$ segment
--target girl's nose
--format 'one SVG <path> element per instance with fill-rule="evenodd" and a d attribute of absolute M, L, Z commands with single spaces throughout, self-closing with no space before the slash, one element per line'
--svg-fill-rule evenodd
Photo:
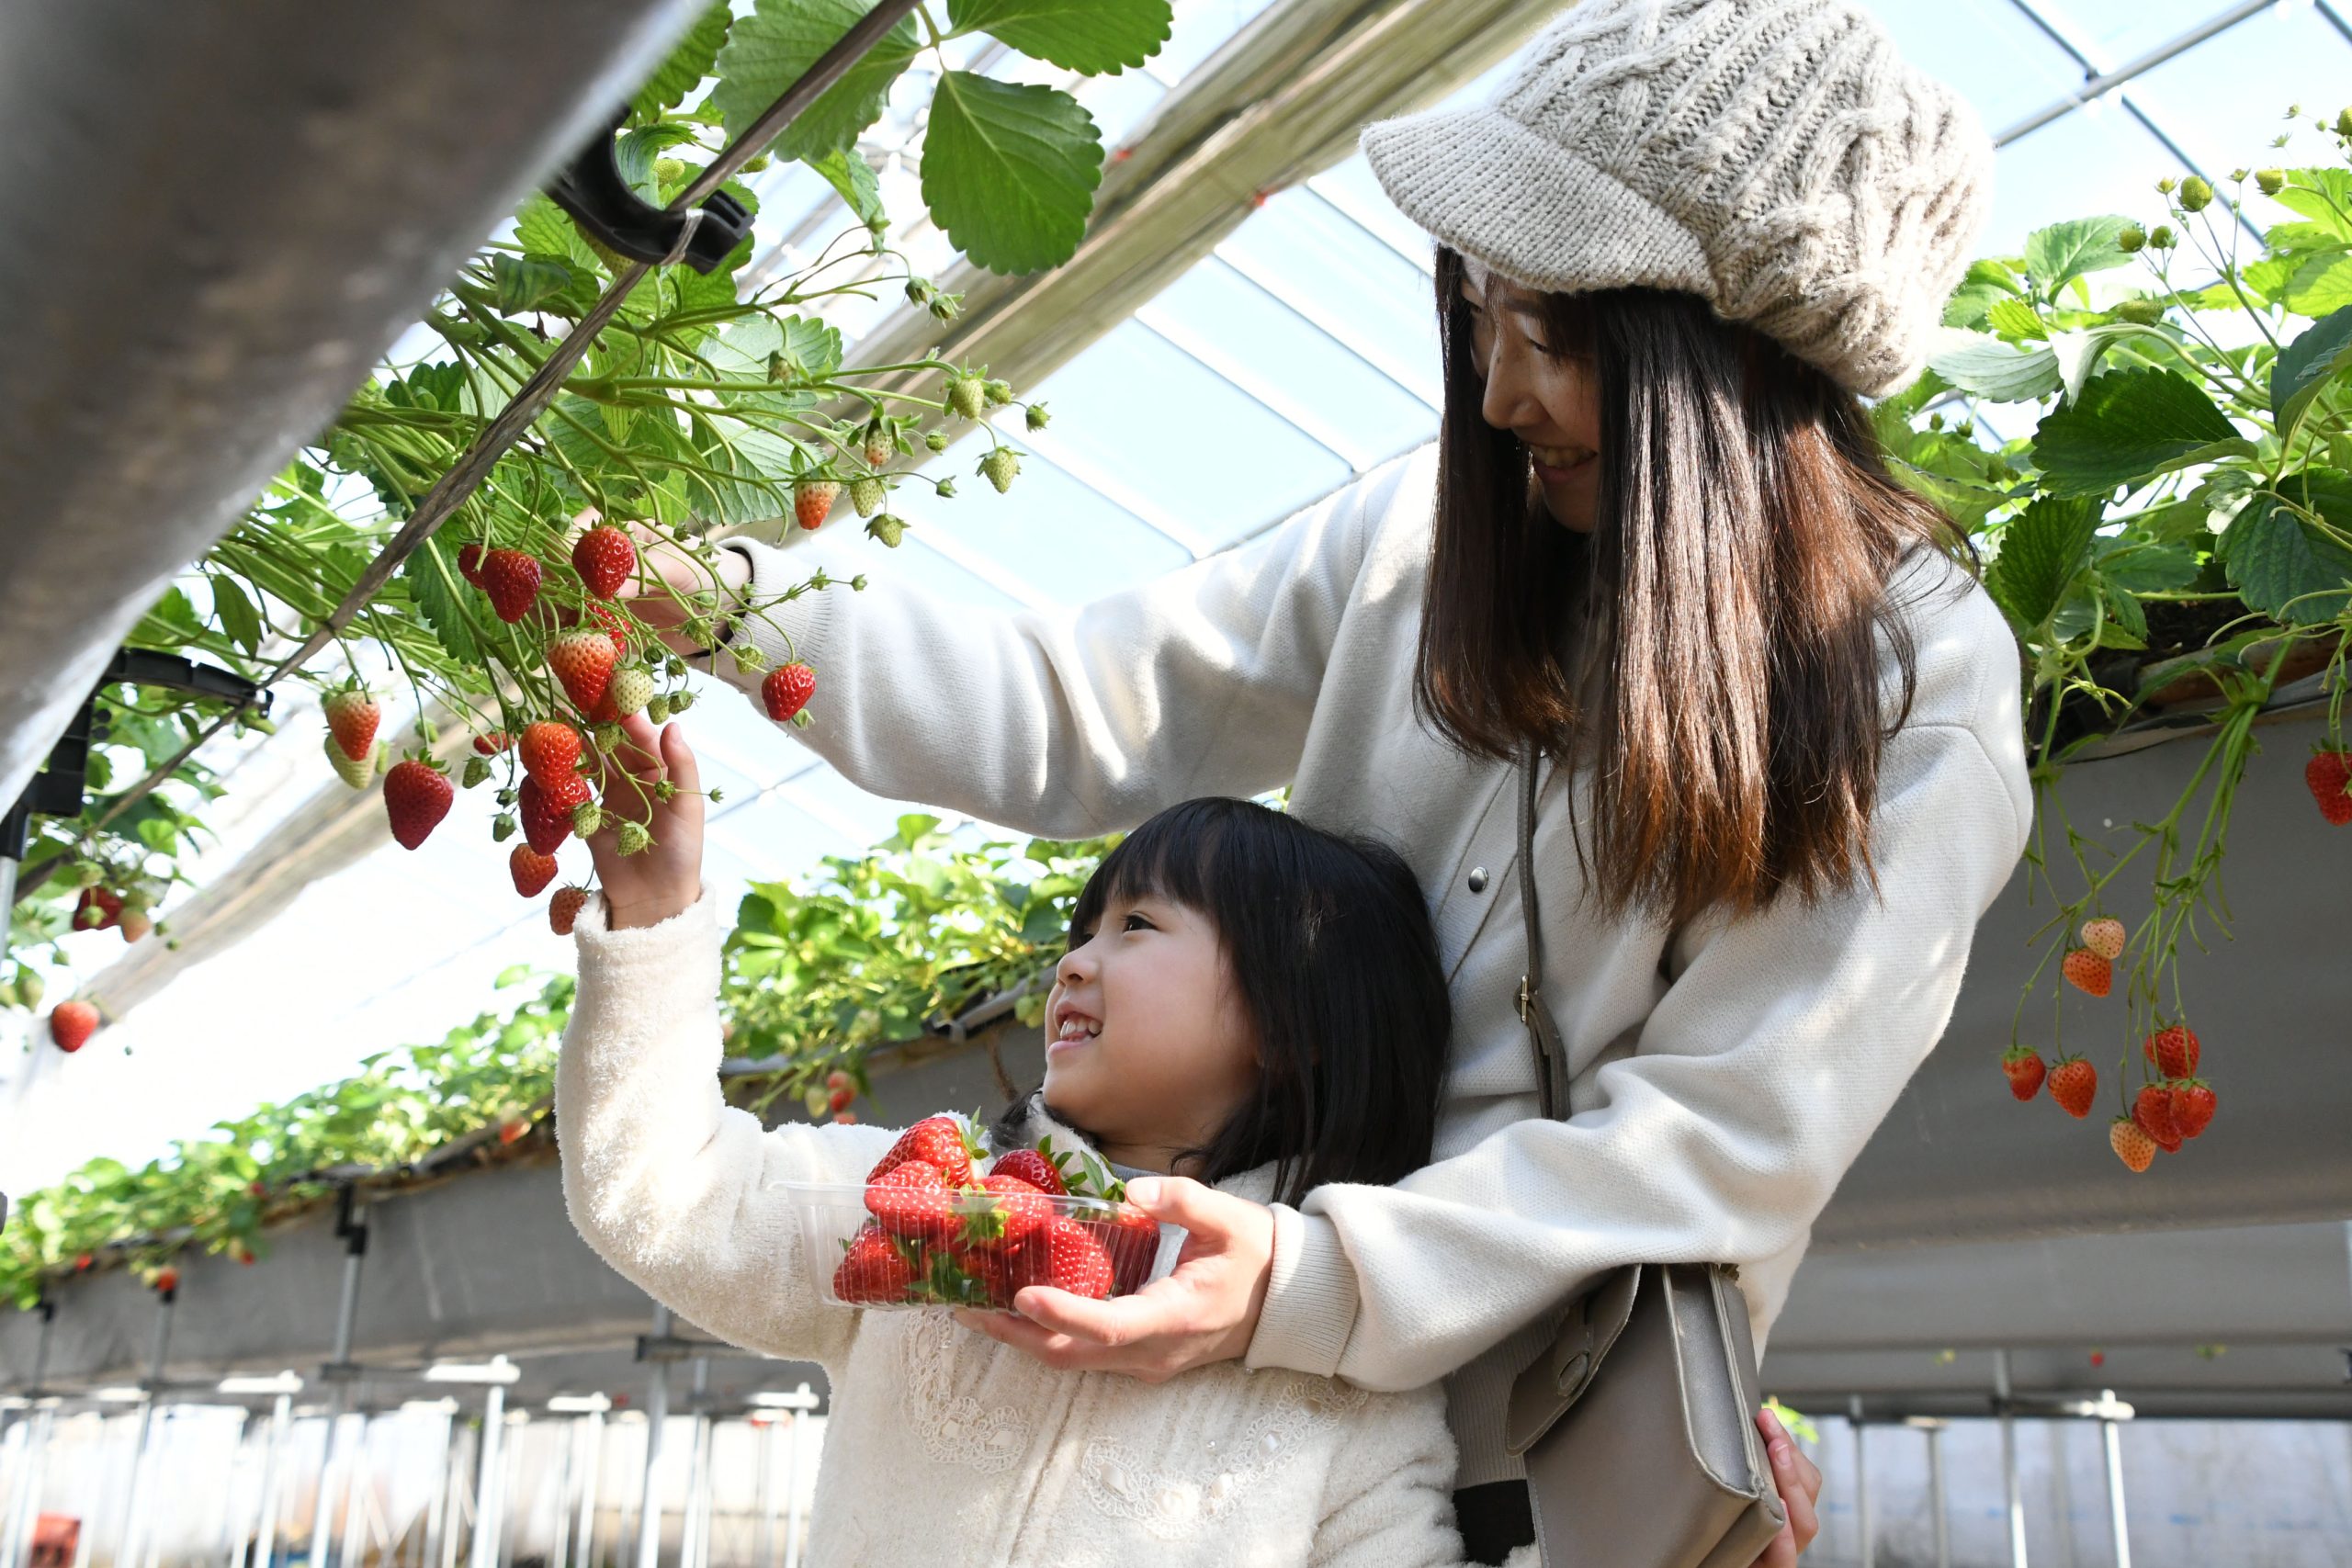
<path fill-rule="evenodd" d="M 1091 944 L 1091 941 L 1067 952 L 1058 962 L 1055 971 L 1057 982 L 1065 986 L 1076 985 L 1082 982 L 1093 973 L 1093 963 L 1089 955 Z"/>

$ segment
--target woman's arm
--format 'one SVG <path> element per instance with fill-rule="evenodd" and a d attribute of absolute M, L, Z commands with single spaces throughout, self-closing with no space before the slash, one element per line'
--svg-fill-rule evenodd
<path fill-rule="evenodd" d="M 1371 539 L 1391 511 L 1412 508 L 1424 534 L 1432 469 L 1426 452 L 1388 465 L 1252 542 L 1134 589 L 1062 611 L 1005 614 L 938 600 L 893 578 L 889 556 L 853 537 L 780 549 L 736 541 L 752 564 L 754 598 L 784 592 L 820 566 L 841 581 L 775 609 L 775 626 L 746 619 L 736 629 L 773 665 L 797 657 L 818 671 L 809 728 L 792 731 L 860 786 L 889 797 L 918 799 L 1034 833 L 1074 838 L 1132 824 L 1164 806 L 1205 794 L 1250 795 L 1289 781 L 1297 764 L 1333 640 Z M 717 671 L 750 691 L 763 676 L 738 672 L 722 652 Z M 673 560 L 687 584 L 708 583 L 708 570 Z M 856 570 L 873 574 L 862 593 L 842 585 Z"/>

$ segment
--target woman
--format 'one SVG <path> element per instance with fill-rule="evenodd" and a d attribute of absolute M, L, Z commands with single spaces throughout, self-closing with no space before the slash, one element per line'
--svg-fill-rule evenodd
<path fill-rule="evenodd" d="M 974 1324 L 1057 1365 L 1160 1376 L 1221 1359 L 1340 1377 L 1376 1391 L 1447 1379 L 1465 1538 L 1485 1562 L 1528 1538 L 1525 1488 L 1498 1436 L 1507 1389 L 1572 1291 L 1628 1260 L 1712 1259 L 1740 1264 L 1759 1348 L 1822 1206 L 1949 1017 L 1973 927 L 2022 851 L 2029 818 L 2014 644 L 1938 513 L 1893 483 L 1859 401 L 1911 376 L 1986 209 L 1990 143 L 1956 96 L 1903 64 L 1868 15 L 1838 0 L 1589 0 L 1545 30 L 1490 106 L 1373 126 L 1364 145 L 1392 198 L 1438 237 L 1447 401 L 1438 446 L 1382 468 L 1249 547 L 1060 615 L 991 615 L 891 586 L 796 600 L 780 628 L 821 681 L 805 740 L 860 785 L 1061 838 L 1127 826 L 1184 797 L 1292 786 L 1291 809 L 1333 830 L 1374 829 L 1401 849 L 1430 897 L 1454 1006 L 1453 1061 L 1432 1165 L 1391 1189 L 1325 1186 L 1295 1206 L 1258 1207 L 1172 1179 L 1137 1195 L 1202 1243 L 1175 1282 L 1117 1303 L 1023 1292 L 1022 1317 Z M 1569 1055 L 1575 1118 L 1544 1120 L 1516 993 L 1524 968 L 1514 769 L 1528 746 L 1546 759 L 1533 849 L 1549 1003 Z M 801 578 L 817 557 L 743 546 L 718 557 L 764 595 Z M 1813 1522 L 1804 1495 L 1768 1561 L 1789 1562 Z M 780 660 L 778 627 L 748 621 L 734 632 Z"/>

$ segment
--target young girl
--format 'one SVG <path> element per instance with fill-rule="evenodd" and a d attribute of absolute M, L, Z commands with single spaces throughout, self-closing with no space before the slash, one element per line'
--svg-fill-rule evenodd
<path fill-rule="evenodd" d="M 719 929 L 699 879 L 700 800 L 694 760 L 675 723 L 659 737 L 633 718 L 642 786 L 665 774 L 678 792 L 645 807 L 657 848 L 621 858 L 609 829 L 591 841 L 605 892 L 579 916 L 580 987 L 557 1077 L 557 1110 L 570 1213 L 585 1238 L 620 1272 L 698 1325 L 751 1348 L 823 1364 L 833 1384 L 809 1560 L 843 1568 L 909 1564 L 1336 1565 L 1418 1568 L 1463 1561 L 1451 1500 L 1456 1459 L 1438 1388 L 1382 1395 L 1322 1377 L 1218 1364 L 1161 1382 L 1053 1370 L 969 1329 L 945 1310 L 865 1312 L 820 1299 L 784 1180 L 862 1182 L 898 1134 L 864 1124 L 763 1126 L 718 1092 Z M 1445 981 L 1417 881 L 1393 851 L 1327 833 L 1249 802 L 1204 798 L 1159 812 L 1110 854 L 1081 893 L 1047 1005 L 1046 1082 L 1000 1122 L 995 1146 L 1091 1147 L 1119 1172 L 1182 1174 L 1258 1202 L 1292 1200 L 1325 1183 L 1391 1183 L 1428 1161 L 1440 1097 L 1449 1022 Z M 637 791 L 617 780 L 606 802 L 623 809 Z"/>

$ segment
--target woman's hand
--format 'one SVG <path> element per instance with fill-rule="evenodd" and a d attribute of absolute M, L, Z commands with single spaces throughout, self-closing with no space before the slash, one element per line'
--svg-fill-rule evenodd
<path fill-rule="evenodd" d="M 678 721 L 670 722 L 657 737 L 650 720 L 639 713 L 622 720 L 625 741 L 598 770 L 604 826 L 587 840 L 607 907 L 609 928 L 616 931 L 652 925 L 686 910 L 700 895 L 704 809 L 696 762 Z M 617 845 L 617 828 L 623 820 L 641 823 L 650 834 L 650 845 L 635 855 L 622 855 Z M 658 798 L 664 784 L 673 788 L 667 801 Z"/>
<path fill-rule="evenodd" d="M 1182 1178 L 1150 1178 L 1129 1182 L 1127 1199 L 1158 1220 L 1184 1226 L 1189 1234 L 1174 1272 L 1133 1295 L 1100 1303 L 1048 1287 L 1024 1287 L 1013 1300 L 1020 1316 L 967 1312 L 956 1314 L 966 1325 L 1060 1369 L 1119 1371 L 1156 1384 L 1196 1366 L 1242 1357 L 1254 1336 L 1270 1277 L 1274 1230 L 1270 1210 Z"/>
<path fill-rule="evenodd" d="M 711 565 L 695 557 L 667 535 L 640 522 L 621 525 L 638 548 L 641 568 L 624 583 L 618 595 L 670 650 L 682 654 L 703 654 L 717 639 L 715 618 L 733 612 L 752 574 L 749 561 L 740 550 L 711 548 Z M 593 525 L 598 515 L 591 507 L 574 521 Z M 687 626 L 694 621 L 703 621 L 707 635 L 696 637 Z"/>
<path fill-rule="evenodd" d="M 1815 1505 L 1824 1481 L 1819 1469 L 1800 1451 L 1770 1408 L 1758 1413 L 1757 1425 L 1766 1443 L 1770 1468 L 1787 1516 L 1787 1524 L 1758 1560 L 1755 1568 L 1792 1568 L 1819 1531 Z"/>

